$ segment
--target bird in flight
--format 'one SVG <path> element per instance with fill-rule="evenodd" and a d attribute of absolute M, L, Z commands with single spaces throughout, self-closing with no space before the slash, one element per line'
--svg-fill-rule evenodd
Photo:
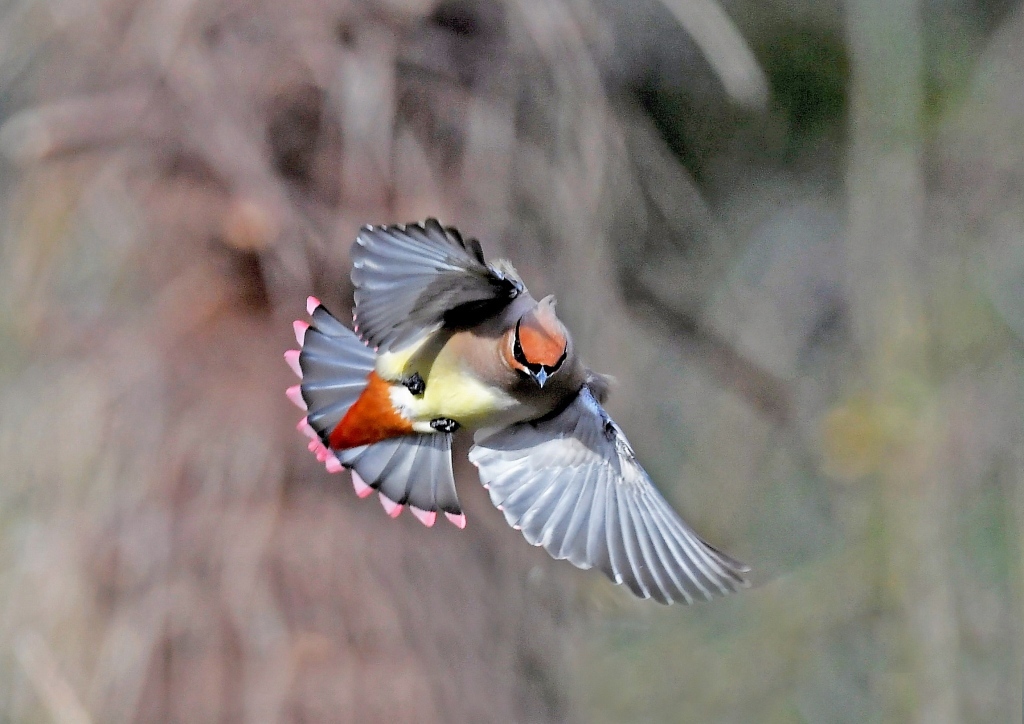
<path fill-rule="evenodd" d="M 453 432 L 463 427 L 475 432 L 469 457 L 496 507 L 527 541 L 581 568 L 597 568 L 638 596 L 668 603 L 709 598 L 745 587 L 747 567 L 704 541 L 676 514 L 657 491 L 622 432 L 601 406 L 609 384 L 583 364 L 550 296 L 536 301 L 508 260 L 486 261 L 478 241 L 430 219 L 421 224 L 366 226 L 359 233 L 351 253 L 355 306 L 351 331 L 312 296 L 307 301 L 308 320 L 293 323 L 299 349 L 285 352 L 285 359 L 302 381 L 286 393 L 306 414 L 298 426 L 310 439 L 309 448 L 331 473 L 349 469 L 356 492 L 362 498 L 377 490 L 386 512 L 396 518 L 406 506 L 424 525 L 433 526 L 439 512 L 460 529 L 467 523 L 454 484 L 451 449 Z"/>

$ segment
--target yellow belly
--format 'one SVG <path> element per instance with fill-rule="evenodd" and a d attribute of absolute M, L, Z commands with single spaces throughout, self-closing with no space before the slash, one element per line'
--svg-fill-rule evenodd
<path fill-rule="evenodd" d="M 530 415 L 521 403 L 501 388 L 486 383 L 465 368 L 461 360 L 447 349 L 434 350 L 421 343 L 399 351 L 387 353 L 378 358 L 377 371 L 382 377 L 396 382 L 409 377 L 415 372 L 420 374 L 425 383 L 424 395 L 415 398 L 403 385 L 396 385 L 391 396 L 395 407 L 410 420 L 424 424 L 436 418 L 450 418 L 471 429 L 505 423 L 514 419 L 524 419 Z"/>
<path fill-rule="evenodd" d="M 412 411 L 416 420 L 428 420 L 443 417 L 452 419 L 467 427 L 474 428 L 489 425 L 507 416 L 509 412 L 521 407 L 520 402 L 503 390 L 487 384 L 459 367 L 434 364 L 426 380 L 425 392 L 422 398 L 413 402 Z"/>

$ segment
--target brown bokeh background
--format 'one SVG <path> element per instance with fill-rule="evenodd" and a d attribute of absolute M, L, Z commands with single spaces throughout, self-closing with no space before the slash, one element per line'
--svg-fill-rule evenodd
<path fill-rule="evenodd" d="M 690 0 L 214 0 L 21 0 L 0 8 L 0 719 L 5 721 L 708 722 L 1020 721 L 1024 651 L 1024 398 L 1024 11 L 1010 0 L 852 0 L 847 3 Z M 666 496 L 706 538 L 754 566 L 755 588 L 708 605 L 664 608 L 549 558 L 506 527 L 461 455 L 456 474 L 470 526 L 424 528 L 407 514 L 394 521 L 308 455 L 283 390 L 292 381 L 281 357 L 310 292 L 341 313 L 351 303 L 347 251 L 361 224 L 415 221 L 433 215 L 480 238 L 490 256 L 510 256 L 536 295 L 554 292 L 591 366 L 618 379 L 609 406 Z"/>

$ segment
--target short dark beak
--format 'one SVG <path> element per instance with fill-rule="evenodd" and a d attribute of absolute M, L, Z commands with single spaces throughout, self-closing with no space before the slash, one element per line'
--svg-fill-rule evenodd
<path fill-rule="evenodd" d="M 532 376 L 534 377 L 540 387 L 543 388 L 548 378 L 548 373 L 543 368 Z"/>

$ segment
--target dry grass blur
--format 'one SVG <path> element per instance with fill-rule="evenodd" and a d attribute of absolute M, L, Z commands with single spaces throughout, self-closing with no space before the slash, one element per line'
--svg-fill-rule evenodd
<path fill-rule="evenodd" d="M 14 721 L 760 721 L 1018 721 L 1024 653 L 1024 347 L 1024 94 L 1023 13 L 1014 3 L 961 1 L 934 15 L 914 0 L 853 0 L 844 17 L 832 3 L 396 0 L 216 0 L 19 0 L 0 9 L 0 550 L 0 719 Z M 536 293 L 555 292 L 590 361 L 619 380 L 609 405 L 662 489 L 704 535 L 756 568 L 757 588 L 711 605 L 663 610 L 531 549 L 494 512 L 468 464 L 456 469 L 470 527 L 424 529 L 408 515 L 394 522 L 308 456 L 283 392 L 290 374 L 280 358 L 308 292 L 340 310 L 348 304 L 347 250 L 360 224 L 419 220 L 431 214 L 482 238 L 486 252 L 511 256 Z"/>

